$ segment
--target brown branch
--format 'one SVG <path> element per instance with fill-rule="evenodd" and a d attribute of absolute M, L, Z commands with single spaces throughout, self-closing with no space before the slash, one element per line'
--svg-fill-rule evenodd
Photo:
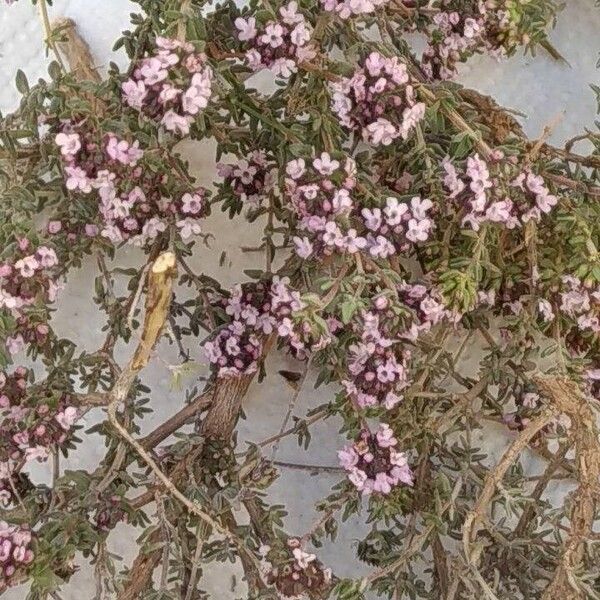
<path fill-rule="evenodd" d="M 206 417 L 202 422 L 200 433 L 207 437 L 219 438 L 230 441 L 241 407 L 241 403 L 247 392 L 254 377 L 253 374 L 237 378 L 223 378 L 216 381 L 209 398 L 210 406 Z M 154 570 L 160 561 L 161 555 L 160 551 L 155 551 L 148 553 L 141 552 L 132 565 L 129 578 L 125 583 L 123 593 L 119 596 L 119 600 L 135 600 L 148 586 Z M 203 443 L 192 449 L 167 475 L 173 485 L 178 486 L 184 482 L 188 473 L 188 469 L 198 461 L 202 453 Z M 152 500 L 156 492 L 153 488 L 136 499 L 134 507 L 140 508 Z M 151 534 L 148 543 L 152 545 L 160 542 L 160 530 Z"/>
<path fill-rule="evenodd" d="M 564 459 L 569 449 L 569 444 L 564 444 L 556 453 L 554 458 L 548 465 L 545 471 L 536 484 L 532 492 L 530 497 L 533 501 L 528 503 L 525 507 L 522 513 L 518 523 L 514 531 L 514 536 L 519 539 L 525 532 L 528 526 L 535 514 L 541 497 L 544 491 L 552 479 L 555 478 L 555 473 L 559 470 Z"/>
<path fill-rule="evenodd" d="M 551 582 L 542 595 L 542 600 L 553 600 L 557 598 L 565 598 L 571 600 L 584 598 L 583 591 L 574 588 L 571 584 L 573 574 L 580 569 L 585 550 L 585 545 L 592 533 L 599 494 L 600 468 L 600 444 L 595 415 L 591 408 L 588 400 L 575 382 L 567 378 L 549 377 L 538 375 L 533 378 L 540 390 L 557 408 L 571 419 L 571 433 L 575 446 L 579 485 L 573 497 L 570 516 L 571 530 L 558 566 Z"/>
<path fill-rule="evenodd" d="M 192 422 L 198 415 L 202 411 L 209 407 L 212 401 L 212 391 L 208 390 L 199 395 L 180 410 L 150 433 L 139 441 L 145 449 L 151 449 L 155 447 L 184 425 Z"/>
<path fill-rule="evenodd" d="M 414 536 L 408 547 L 401 553 L 399 557 L 386 566 L 374 571 L 365 578 L 366 582 L 371 583 L 389 575 L 399 568 L 417 552 L 421 549 L 427 539 L 438 526 L 436 522 L 432 522 L 419 533 L 418 535 Z M 442 507 L 438 516 L 440 517 L 452 506 L 451 502 L 446 502 Z"/>
<path fill-rule="evenodd" d="M 470 549 L 478 530 L 478 523 L 486 518 L 485 514 L 489 505 L 493 498 L 496 488 L 500 483 L 509 469 L 536 434 L 548 424 L 555 414 L 549 410 L 544 410 L 542 414 L 531 422 L 518 436 L 505 452 L 500 461 L 493 470 L 489 472 L 485 480 L 483 489 L 472 510 L 467 514 L 463 527 L 463 547 L 465 555 L 470 562 L 473 560 Z"/>

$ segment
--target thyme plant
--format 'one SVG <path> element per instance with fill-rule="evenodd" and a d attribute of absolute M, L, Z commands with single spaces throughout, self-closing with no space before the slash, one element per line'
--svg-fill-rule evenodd
<path fill-rule="evenodd" d="M 554 0 L 252 0 L 247 3 L 143 0 L 114 49 L 125 48 L 130 66 L 99 75 L 72 21 L 51 25 L 45 0 L 37 0 L 51 61 L 47 78 L 34 84 L 18 71 L 19 109 L 0 120 L 0 362 L 0 502 L 0 590 L 26 583 L 28 599 L 61 598 L 61 590 L 86 561 L 95 571 L 97 599 L 204 599 L 203 575 L 229 560 L 243 568 L 247 598 L 429 599 L 600 598 L 598 523 L 600 452 L 598 433 L 600 298 L 600 134 L 588 129 L 561 148 L 526 137 L 513 117 L 490 98 L 452 82 L 460 64 L 479 52 L 501 57 L 538 48 L 559 56 L 546 37 L 560 7 Z M 317 519 L 307 531 L 288 530 L 283 506 L 271 503 L 268 490 L 284 466 L 272 460 L 269 448 L 285 437 L 298 436 L 300 458 L 316 422 L 337 418 L 347 442 L 338 451 L 337 482 L 316 507 Z M 299 397 L 309 370 L 331 395 L 266 439 L 241 444 L 236 433 L 249 385 L 267 374 L 267 355 L 288 354 L 296 367 L 279 373 Z M 191 258 L 212 252 L 209 214 L 224 211 L 233 229 L 258 231 L 253 268 L 232 288 L 191 267 Z M 55 306 L 68 301 L 68 275 L 81 266 L 98 269 L 91 297 L 105 316 L 104 338 L 93 352 L 62 336 L 51 319 Z M 188 374 L 173 416 L 145 435 L 139 433 L 143 418 L 164 399 L 143 384 L 145 370 L 164 336 L 180 351 L 175 374 Z M 355 549 L 367 575 L 345 578 L 329 568 L 319 549 L 358 513 L 369 527 Z M 93 470 L 64 470 L 58 457 L 72 454 L 91 433 L 104 437 L 106 453 Z M 140 527 L 139 554 L 131 564 L 120 563 L 108 549 L 122 522 Z M 218 163 L 209 186 L 199 185 L 187 159 L 214 149 Z M 479 432 L 508 439 L 499 461 L 491 462 L 476 440 Z M 546 490 L 565 478 L 572 485 L 562 504 L 551 503 Z M 466 371 L 462 352 L 473 343 L 482 347 L 477 368 Z M 34 461 L 47 465 L 51 483 L 39 483 L 28 470 Z M 130 245 L 140 250 L 137 268 L 122 268 L 119 262 Z M 406 39 L 424 38 L 425 51 L 415 54 Z M 527 467 L 532 452 L 545 465 L 537 474 Z M 194 364 L 207 364 L 209 377 L 198 377 Z M 99 424 L 86 427 L 82 416 L 97 416 Z M 239 597 L 224 586 L 219 598 Z M 270 84 L 258 87 L 256 73 Z"/>

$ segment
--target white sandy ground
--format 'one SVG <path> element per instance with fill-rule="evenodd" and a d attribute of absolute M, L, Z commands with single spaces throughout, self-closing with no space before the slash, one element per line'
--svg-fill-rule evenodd
<path fill-rule="evenodd" d="M 559 144 L 587 127 L 594 127 L 596 103 L 588 83 L 600 83 L 596 63 L 599 51 L 600 9 L 594 7 L 594 0 L 570 0 L 552 35 L 553 42 L 571 65 L 556 62 L 543 52 L 535 58 L 520 56 L 498 63 L 486 57 L 473 58 L 461 71 L 461 81 L 468 86 L 492 95 L 501 103 L 524 113 L 523 125 L 529 135 L 535 137 L 542 132 L 544 125 L 557 120 L 551 140 Z M 42 34 L 36 9 L 24 0 L 11 7 L 0 6 L 0 111 L 13 110 L 19 101 L 13 80 L 17 69 L 23 69 L 31 82 L 45 75 L 48 61 L 41 42 Z M 112 59 L 124 66 L 124 54 L 113 55 L 111 48 L 120 31 L 128 27 L 128 14 L 137 7 L 125 0 L 55 0 L 52 15 L 72 17 L 89 44 L 99 67 L 103 69 Z M 90 299 L 95 267 L 92 262 L 71 274 L 53 322 L 59 333 L 79 342 L 82 348 L 96 349 L 103 338 L 101 328 L 105 320 Z M 227 285 L 238 281 L 244 269 L 252 267 L 257 257 L 239 251 L 240 245 L 256 245 L 256 229 L 240 223 L 232 225 L 218 213 L 208 221 L 204 229 L 216 235 L 212 250 L 199 249 L 193 263 L 196 268 L 219 278 Z M 269 358 L 270 376 L 260 385 L 254 384 L 245 402 L 246 419 L 239 426 L 239 438 L 258 441 L 278 432 L 292 394 L 276 373 L 279 368 L 294 369 L 298 366 L 285 356 L 275 355 Z M 271 501 L 287 504 L 287 529 L 292 533 L 303 533 L 315 519 L 314 503 L 327 494 L 341 475 L 327 472 L 314 476 L 305 471 L 282 469 L 280 478 L 271 489 Z M 182 406 L 183 394 L 171 388 L 169 366 L 178 364 L 177 352 L 166 342 L 162 342 L 158 358 L 143 372 L 143 379 L 154 391 L 153 413 L 142 424 L 143 431 L 147 432 Z M 283 440 L 276 455 L 279 460 L 328 465 L 336 465 L 336 451 L 346 440 L 338 434 L 338 422 L 331 420 L 312 427 L 313 441 L 308 451 L 300 453 L 294 437 Z M 327 544 L 318 554 L 340 576 L 356 576 L 369 570 L 355 560 L 356 544 L 366 530 L 359 518 L 342 525 L 336 545 Z M 230 565 L 214 564 L 206 568 L 201 586 L 219 600 L 245 598 L 245 589 L 238 569 Z M 63 468 L 94 468 L 105 452 L 100 436 L 88 436 L 75 454 L 62 464 Z M 182 147 L 201 183 L 209 184 L 215 176 L 213 153 L 188 142 Z M 81 560 L 82 568 L 60 594 L 64 600 L 80 600 L 94 597 L 93 571 Z M 111 536 L 111 549 L 130 564 L 136 553 L 135 539 L 140 532 L 123 525 Z M 301 417 L 307 410 L 331 398 L 331 390 L 313 390 L 310 376 L 293 412 Z M 482 431 L 480 440 L 491 461 L 497 461 L 509 439 L 501 428 Z M 119 264 L 136 265 L 140 263 L 140 252 L 128 251 L 119 254 Z M 464 360 L 466 366 L 475 365 L 480 355 L 477 345 L 467 348 Z M 21 587 L 9 591 L 5 596 L 9 600 L 23 600 L 27 592 Z M 33 473 L 37 480 L 48 480 L 48 466 L 41 466 Z M 550 497 L 558 503 L 566 488 L 550 487 Z M 103 416 L 97 408 L 85 418 L 90 426 Z M 221 250 L 226 250 L 230 262 L 219 268 Z M 195 342 L 191 347 L 192 356 L 199 356 Z M 120 349 L 122 357 L 128 357 L 128 349 Z M 537 468 L 532 458 L 531 469 Z"/>

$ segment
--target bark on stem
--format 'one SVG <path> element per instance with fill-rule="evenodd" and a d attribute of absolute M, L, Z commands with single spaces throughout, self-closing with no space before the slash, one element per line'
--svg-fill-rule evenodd
<path fill-rule="evenodd" d="M 571 420 L 571 429 L 575 447 L 579 486 L 573 496 L 570 516 L 571 530 L 553 578 L 541 597 L 542 600 L 553 600 L 558 597 L 570 600 L 579 600 L 584 598 L 584 592 L 572 586 L 572 576 L 579 570 L 585 551 L 585 544 L 591 537 L 600 489 L 600 447 L 599 434 L 595 415 L 590 406 L 588 400 L 574 381 L 564 378 L 536 376 L 534 380 L 540 389 L 560 411 L 565 413 Z"/>
<path fill-rule="evenodd" d="M 534 436 L 550 422 L 554 413 L 546 409 L 539 417 L 531 422 L 527 428 L 522 431 L 505 452 L 500 461 L 492 471 L 487 475 L 483 489 L 473 508 L 467 515 L 463 528 L 463 548 L 465 555 L 469 561 L 473 560 L 471 553 L 471 544 L 477 533 L 480 521 L 484 520 L 489 505 L 493 498 L 495 490 L 504 477 L 511 465 L 515 462 Z"/>

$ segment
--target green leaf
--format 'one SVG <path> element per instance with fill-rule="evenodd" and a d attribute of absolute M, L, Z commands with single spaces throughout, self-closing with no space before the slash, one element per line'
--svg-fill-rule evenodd
<path fill-rule="evenodd" d="M 15 81 L 17 90 L 22 94 L 26 94 L 30 90 L 27 78 L 24 72 L 19 68 L 16 74 L 16 79 Z"/>

